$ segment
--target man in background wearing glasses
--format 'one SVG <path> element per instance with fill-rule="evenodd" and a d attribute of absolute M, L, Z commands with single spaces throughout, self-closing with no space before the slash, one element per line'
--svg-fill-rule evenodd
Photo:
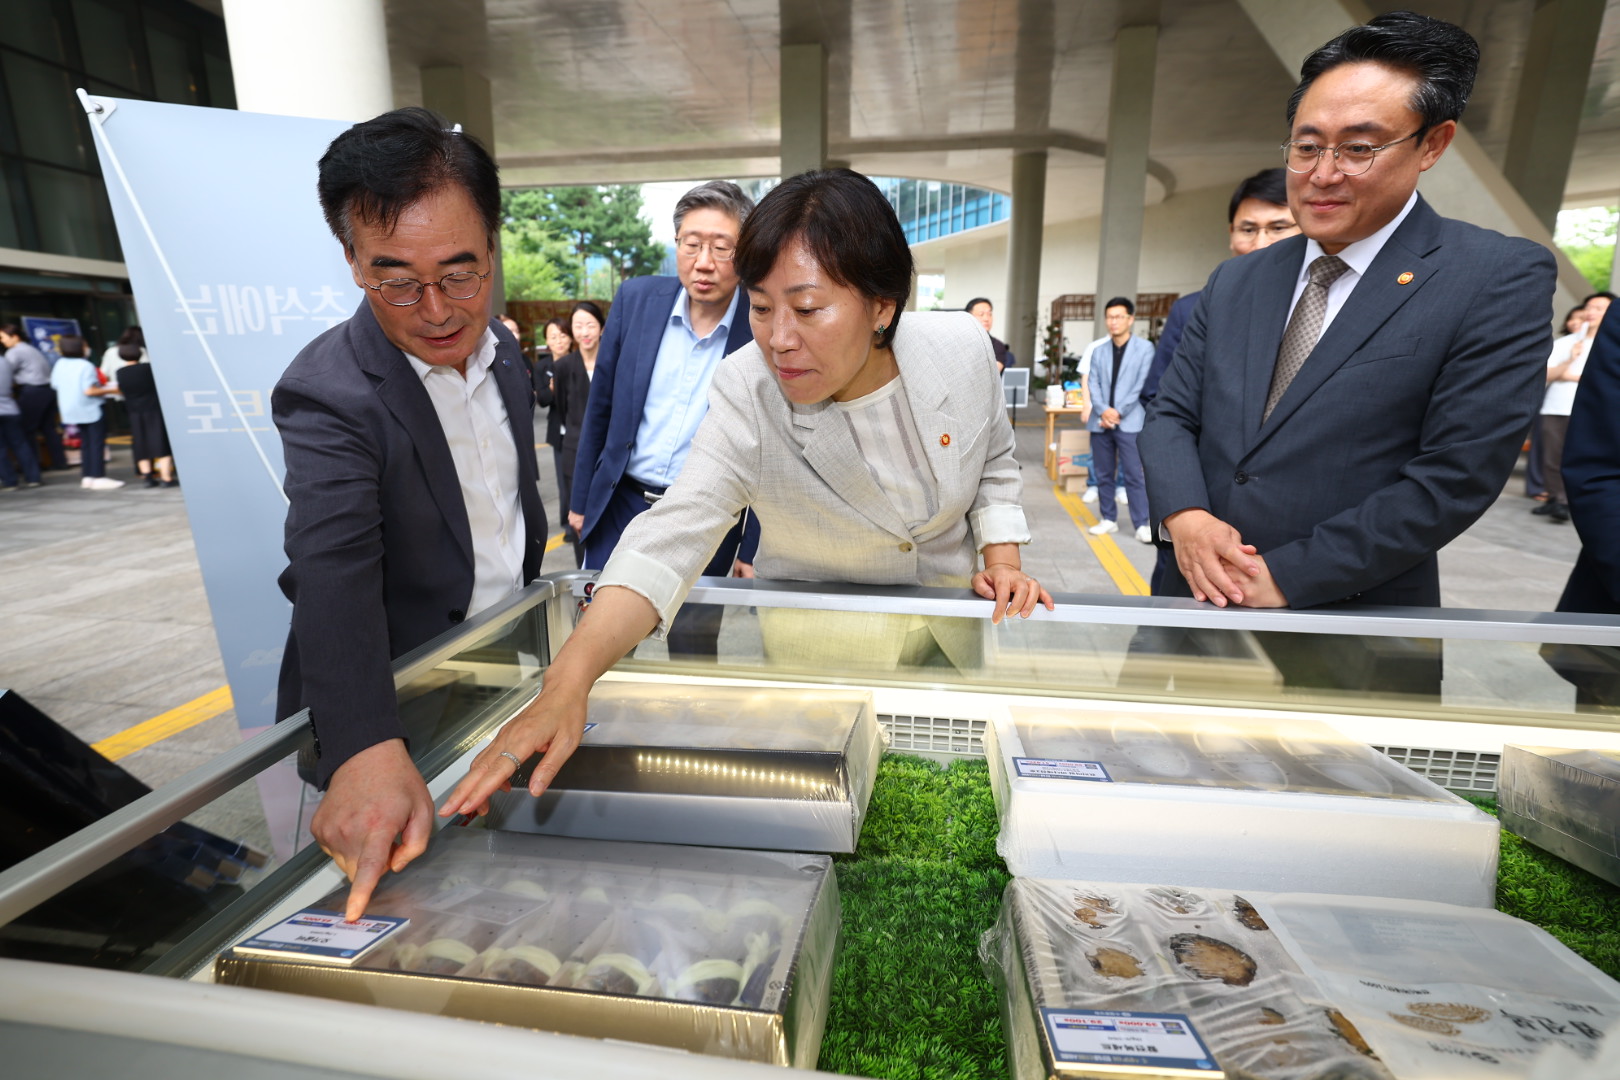
<path fill-rule="evenodd" d="M 314 836 L 353 881 L 347 914 L 357 918 L 384 869 L 400 869 L 425 848 L 435 809 L 406 744 L 419 751 L 438 721 L 433 694 L 423 694 L 401 714 L 391 672 L 391 661 L 518 591 L 538 574 L 548 528 L 537 483 L 532 390 L 517 341 L 491 314 L 491 286 L 500 203 L 497 168 L 484 148 L 425 109 L 410 108 L 385 114 L 339 134 L 318 163 L 321 208 L 365 298 L 350 319 L 313 340 L 293 361 L 273 391 L 273 417 L 283 439 L 288 507 L 285 546 L 289 564 L 279 581 L 293 611 L 278 687 L 278 719 L 309 708 L 315 734 L 313 781 L 327 792 L 310 826 Z"/>
<path fill-rule="evenodd" d="M 1439 606 L 1437 550 L 1475 521 L 1502 491 L 1536 407 L 1549 341 L 1555 262 L 1541 246 L 1438 216 L 1416 192 L 1419 176 L 1437 162 L 1450 144 L 1473 83 L 1479 48 L 1461 28 L 1424 16 L 1398 11 L 1346 32 L 1310 55 L 1289 104 L 1290 139 L 1283 147 L 1290 207 L 1302 233 L 1214 271 L 1148 416 L 1141 445 L 1157 539 L 1173 544 L 1176 562 L 1163 591 L 1223 605 L 1306 608 L 1339 602 Z"/>
<path fill-rule="evenodd" d="M 658 499 L 679 474 L 708 405 L 708 387 L 719 360 L 753 340 L 733 261 L 738 235 L 754 203 L 733 182 L 712 180 L 682 195 L 673 212 L 678 277 L 646 277 L 625 281 L 616 295 L 604 330 L 579 443 L 569 520 L 584 541 L 586 569 L 601 570 L 630 521 Z M 668 641 L 671 656 L 714 658 L 723 608 L 688 604 L 672 620 Z M 748 575 L 757 543 L 757 524 L 748 513 L 721 543 L 704 573 L 711 576 Z"/>

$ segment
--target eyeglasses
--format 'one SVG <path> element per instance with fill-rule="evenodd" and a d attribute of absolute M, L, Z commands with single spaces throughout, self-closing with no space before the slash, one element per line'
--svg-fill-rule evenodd
<path fill-rule="evenodd" d="M 696 258 L 702 250 L 707 247 L 713 260 L 721 262 L 730 261 L 735 257 L 736 248 L 734 244 L 725 240 L 702 240 L 695 237 L 688 237 L 678 242 L 677 249 L 683 257 Z"/>
<path fill-rule="evenodd" d="M 1326 146 L 1311 140 L 1289 141 L 1281 144 L 1286 168 L 1293 173 L 1310 173 L 1316 169 L 1323 154 L 1332 152 L 1337 170 L 1346 175 L 1358 175 L 1369 170 L 1379 152 L 1421 135 L 1424 129 L 1420 129 L 1407 136 L 1382 145 L 1374 145 L 1358 141 L 1342 143 L 1336 146 Z"/>
<path fill-rule="evenodd" d="M 484 281 L 493 271 L 481 273 L 466 271 L 458 271 L 446 275 L 437 281 L 422 282 L 411 278 L 389 279 L 375 285 L 362 281 L 366 288 L 378 293 L 385 302 L 392 306 L 404 307 L 414 305 L 420 301 L 426 287 L 430 285 L 438 287 L 445 297 L 453 299 L 469 299 L 477 295 Z"/>
<path fill-rule="evenodd" d="M 1262 226 L 1246 225 L 1234 227 L 1231 231 L 1247 239 L 1254 239 L 1263 233 L 1275 240 L 1285 238 L 1291 235 L 1299 229 L 1298 225 L 1293 223 Z"/>

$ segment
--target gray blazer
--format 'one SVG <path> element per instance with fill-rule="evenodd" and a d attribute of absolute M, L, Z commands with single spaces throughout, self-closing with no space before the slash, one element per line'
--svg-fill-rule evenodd
<path fill-rule="evenodd" d="M 757 344 L 750 344 L 722 360 L 713 378 L 709 407 L 682 473 L 663 499 L 633 521 L 599 578 L 599 585 L 623 584 L 646 596 L 660 612 L 660 634 L 739 512 L 750 505 L 760 521 L 761 539 L 755 568 L 762 578 L 886 585 L 965 587 L 977 567 L 977 551 L 988 543 L 1029 541 L 1014 442 L 988 336 L 966 312 L 905 313 L 894 346 L 905 390 L 938 490 L 938 513 L 914 533 L 907 528 L 871 475 L 847 425 L 832 404 L 794 405 L 782 393 Z"/>
<path fill-rule="evenodd" d="M 1120 367 L 1119 392 L 1114 396 L 1113 407 L 1120 413 L 1121 419 L 1117 430 L 1127 433 L 1141 432 L 1145 417 L 1145 407 L 1140 400 L 1141 391 L 1155 355 L 1153 345 L 1145 339 L 1134 335 L 1126 343 Z M 1092 344 L 1088 352 L 1089 388 L 1093 411 L 1087 427 L 1092 432 L 1102 432 L 1101 415 L 1109 405 L 1112 380 L 1112 356 L 1111 339 L 1105 336 Z"/>
<path fill-rule="evenodd" d="M 1437 551 L 1476 520 L 1501 492 L 1541 398 L 1550 333 L 1556 264 L 1542 246 L 1439 216 L 1421 199 L 1383 247 L 1263 426 L 1260 420 L 1307 241 L 1299 236 L 1222 264 L 1210 277 L 1149 412 L 1139 443 L 1155 520 L 1187 508 L 1206 508 L 1258 547 L 1292 608 L 1352 599 L 1367 603 L 1439 606 Z M 1165 592 L 1185 596 L 1191 592 L 1172 563 Z"/>

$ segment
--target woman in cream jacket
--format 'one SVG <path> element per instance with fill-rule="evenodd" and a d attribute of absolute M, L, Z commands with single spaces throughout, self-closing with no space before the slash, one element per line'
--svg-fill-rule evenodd
<path fill-rule="evenodd" d="M 793 177 L 769 192 L 747 220 L 735 254 L 756 342 L 725 358 L 713 377 L 709 407 L 679 478 L 660 501 L 630 525 L 597 581 L 591 605 L 548 671 L 541 694 L 499 732 L 440 810 L 443 816 L 480 809 L 531 753 L 546 752 L 532 774 L 529 791 L 538 796 L 577 745 L 584 728 L 586 696 L 596 679 L 650 632 L 662 633 L 717 544 L 745 507 L 758 515 L 762 535 L 755 567 L 762 578 L 970 588 L 992 601 L 992 620 L 1053 605 L 1050 595 L 1021 570 L 1019 550 L 1031 538 L 1019 503 L 1020 481 L 991 345 L 982 327 L 961 312 L 901 315 L 913 275 L 909 247 L 893 210 L 873 183 L 850 170 L 824 170 Z M 762 624 L 768 651 L 791 649 L 796 661 L 816 661 L 806 650 L 883 665 L 923 663 L 942 654 L 956 664 L 971 663 L 977 621 L 792 611 Z"/>

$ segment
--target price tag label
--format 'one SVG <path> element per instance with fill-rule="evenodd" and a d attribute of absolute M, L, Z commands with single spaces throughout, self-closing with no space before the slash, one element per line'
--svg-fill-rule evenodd
<path fill-rule="evenodd" d="M 1041 1009 L 1056 1062 L 1149 1067 L 1164 1070 L 1181 1070 L 1191 1074 L 1223 1075 L 1221 1070 L 1186 1015 L 1117 1011 Z"/>
<path fill-rule="evenodd" d="M 281 953 L 342 961 L 355 959 L 407 924 L 409 919 L 383 916 L 367 916 L 353 923 L 346 923 L 341 913 L 319 909 L 306 909 L 241 943 L 240 950 L 264 953 Z"/>
<path fill-rule="evenodd" d="M 1100 762 L 1053 759 L 1043 759 L 1015 757 L 1013 761 L 1017 775 L 1023 778 L 1038 778 L 1106 782 L 1113 782 L 1105 767 Z"/>

